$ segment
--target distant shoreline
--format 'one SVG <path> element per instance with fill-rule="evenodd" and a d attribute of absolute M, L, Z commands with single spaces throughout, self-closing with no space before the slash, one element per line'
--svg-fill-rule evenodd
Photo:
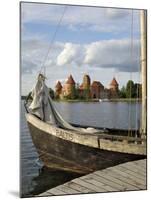
<path fill-rule="evenodd" d="M 84 100 L 80 99 L 67 99 L 69 100 L 61 99 L 54 99 L 55 102 L 67 102 L 71 103 L 70 102 L 72 103 L 76 102 L 74 103 L 79 102 L 140 102 L 143 100 L 136 98 L 131 98 L 133 99 L 125 98 L 120 98 L 116 99 L 90 99 L 86 100 L 82 99 Z M 26 98 L 26 96 L 21 96 L 21 100 L 25 100 Z"/>
<path fill-rule="evenodd" d="M 93 99 L 83 100 L 79 99 L 71 100 L 59 100 L 61 99 L 57 100 L 53 100 L 56 102 L 74 102 L 72 103 L 76 102 L 74 103 L 79 102 L 141 102 L 141 99 L 134 98 L 130 99 L 126 98 L 120 98 L 116 99 Z"/>

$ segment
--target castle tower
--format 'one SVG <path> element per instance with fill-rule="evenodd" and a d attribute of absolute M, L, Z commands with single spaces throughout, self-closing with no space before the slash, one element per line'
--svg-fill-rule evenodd
<path fill-rule="evenodd" d="M 110 84 L 109 84 L 110 98 L 118 98 L 118 95 L 119 85 L 114 76 L 113 78 Z"/>
<path fill-rule="evenodd" d="M 118 87 L 119 85 L 114 76 L 109 86 L 109 89 L 116 91 L 118 91 Z"/>
<path fill-rule="evenodd" d="M 55 95 L 57 98 L 61 95 L 62 91 L 62 85 L 60 81 L 59 80 L 55 86 Z"/>
<path fill-rule="evenodd" d="M 83 98 L 89 99 L 90 97 L 90 87 L 91 81 L 89 75 L 85 74 L 83 78 L 83 81 L 80 87 L 80 96 L 85 97 Z"/>
<path fill-rule="evenodd" d="M 72 76 L 73 75 L 70 75 L 67 80 L 65 84 L 64 85 L 63 92 L 63 96 L 68 96 L 70 98 L 74 98 L 75 94 L 75 82 Z"/>
<path fill-rule="evenodd" d="M 85 74 L 83 78 L 83 82 L 82 85 L 83 89 L 90 89 L 91 80 L 89 76 L 90 75 Z"/>

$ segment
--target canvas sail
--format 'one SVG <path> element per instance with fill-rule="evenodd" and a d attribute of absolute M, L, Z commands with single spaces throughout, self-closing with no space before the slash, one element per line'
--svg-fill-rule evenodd
<path fill-rule="evenodd" d="M 92 128 L 90 127 L 85 129 L 83 128 L 78 128 L 73 126 L 63 119 L 63 118 L 59 113 L 56 108 L 50 96 L 49 92 L 49 88 L 46 86 L 45 81 L 45 77 L 41 74 L 39 74 L 38 77 L 37 81 L 31 93 L 32 101 L 29 107 L 30 114 L 31 113 L 35 115 L 45 122 L 55 126 L 60 127 L 64 129 L 72 130 L 80 132 L 89 133 L 101 132 L 102 131 L 94 128 Z"/>

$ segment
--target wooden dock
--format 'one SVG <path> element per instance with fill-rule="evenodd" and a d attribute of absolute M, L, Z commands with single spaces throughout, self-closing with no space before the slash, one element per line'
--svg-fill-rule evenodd
<path fill-rule="evenodd" d="M 146 159 L 142 159 L 144 160 L 140 160 L 129 162 L 105 169 L 104 170 L 96 171 L 87 175 L 74 179 L 71 181 L 67 182 L 64 184 L 48 190 L 36 196 L 51 196 L 62 195 L 77 194 L 100 193 L 105 192 L 126 191 L 147 190 L 146 171 Z"/>

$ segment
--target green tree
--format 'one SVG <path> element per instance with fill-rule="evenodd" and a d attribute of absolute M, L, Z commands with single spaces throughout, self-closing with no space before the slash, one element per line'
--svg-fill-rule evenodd
<path fill-rule="evenodd" d="M 119 97 L 122 98 L 126 98 L 126 89 L 124 85 L 121 89 L 120 91 L 119 89 Z"/>
<path fill-rule="evenodd" d="M 141 84 L 137 83 L 136 82 L 134 86 L 135 88 L 135 98 L 141 98 L 142 94 L 142 88 Z"/>
<path fill-rule="evenodd" d="M 71 92 L 70 99 L 75 99 L 76 95 L 76 90 L 75 86 L 72 86 L 71 88 Z"/>
<path fill-rule="evenodd" d="M 49 93 L 51 98 L 54 99 L 55 95 L 53 89 L 49 88 Z"/>
<path fill-rule="evenodd" d="M 135 87 L 135 85 L 133 81 L 131 80 L 130 79 L 127 83 L 126 88 L 126 98 L 134 98 L 136 94 Z"/>
<path fill-rule="evenodd" d="M 90 89 L 84 89 L 83 92 L 83 96 L 85 100 L 88 100 L 90 97 Z"/>
<path fill-rule="evenodd" d="M 75 99 L 78 99 L 79 97 L 79 84 L 78 82 L 75 86 Z"/>

